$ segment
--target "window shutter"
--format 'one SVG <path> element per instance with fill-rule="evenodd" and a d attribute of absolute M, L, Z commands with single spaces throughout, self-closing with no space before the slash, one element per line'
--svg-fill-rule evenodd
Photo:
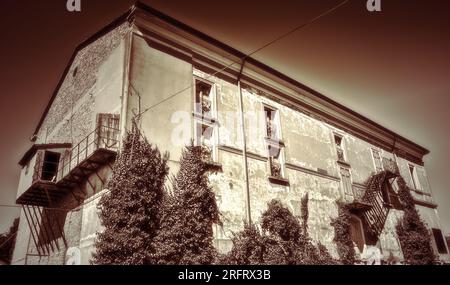
<path fill-rule="evenodd" d="M 421 190 L 426 193 L 430 193 L 430 188 L 426 174 L 425 169 L 421 167 L 416 167 L 416 172 L 418 181 L 420 185 Z"/>

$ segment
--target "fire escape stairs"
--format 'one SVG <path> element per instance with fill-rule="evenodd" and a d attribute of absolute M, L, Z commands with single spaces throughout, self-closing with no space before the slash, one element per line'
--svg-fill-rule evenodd
<path fill-rule="evenodd" d="M 362 200 L 366 203 L 370 204 L 371 208 L 363 213 L 364 218 L 372 235 L 378 239 L 379 236 L 383 230 L 390 210 L 391 206 L 384 201 L 382 192 L 385 184 L 390 176 L 386 170 L 382 175 L 381 182 L 374 188 L 370 187 L 365 192 Z"/>

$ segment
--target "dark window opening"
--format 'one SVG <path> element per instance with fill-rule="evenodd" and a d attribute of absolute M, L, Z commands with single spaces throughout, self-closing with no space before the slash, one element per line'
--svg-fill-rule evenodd
<path fill-rule="evenodd" d="M 266 124 L 266 137 L 274 140 L 278 140 L 278 127 L 275 120 L 276 116 L 276 110 L 272 109 L 268 107 L 264 107 L 264 111 Z"/>
<path fill-rule="evenodd" d="M 447 254 L 448 252 L 446 247 L 445 244 L 444 238 L 441 230 L 439 229 L 433 228 L 432 231 L 436 244 L 438 251 L 439 254 Z"/>
<path fill-rule="evenodd" d="M 342 183 L 344 194 L 348 195 L 352 195 L 352 185 L 350 169 L 345 167 L 340 167 L 340 172 Z"/>
<path fill-rule="evenodd" d="M 411 177 L 413 183 L 414 189 L 418 189 L 417 187 L 415 178 L 414 173 L 414 167 L 413 165 L 409 165 L 409 169 Z"/>
<path fill-rule="evenodd" d="M 63 227 L 65 223 L 67 213 L 65 211 L 57 209 L 50 209 L 44 208 L 42 211 L 40 227 L 39 233 L 38 246 L 42 247 L 51 244 L 59 239 L 63 237 Z"/>
<path fill-rule="evenodd" d="M 211 100 L 212 85 L 200 80 L 196 80 L 195 97 L 195 110 L 197 113 L 204 114 L 210 114 L 210 113 L 212 109 L 212 98 Z"/>
<path fill-rule="evenodd" d="M 342 136 L 335 134 L 334 137 L 336 148 L 337 155 L 338 157 L 338 161 L 345 162 L 345 157 L 343 145 L 343 140 Z"/>
<path fill-rule="evenodd" d="M 54 181 L 56 177 L 57 174 L 60 157 L 60 153 L 53 152 L 49 151 L 45 151 L 44 160 L 42 165 L 41 180 L 46 181 Z"/>

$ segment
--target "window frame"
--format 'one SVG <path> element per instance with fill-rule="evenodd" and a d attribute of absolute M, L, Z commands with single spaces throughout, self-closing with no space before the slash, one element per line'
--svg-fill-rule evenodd
<path fill-rule="evenodd" d="M 284 148 L 285 146 L 282 140 L 281 121 L 280 114 L 278 109 L 266 103 L 262 103 L 262 109 L 264 116 L 264 128 L 265 126 L 264 134 L 265 146 L 267 154 L 269 170 L 269 177 L 277 179 L 286 180 L 286 176 L 285 165 L 286 161 L 285 160 Z M 276 130 L 275 139 L 273 136 L 271 137 L 268 136 L 268 121 L 267 110 L 269 110 L 271 114 L 275 114 L 272 116 L 270 116 L 272 125 L 275 125 Z M 272 170 L 273 160 L 277 160 L 277 162 L 280 166 L 280 176 L 275 176 Z M 270 147 L 278 148 L 279 153 L 277 158 L 271 155 Z"/>
<path fill-rule="evenodd" d="M 213 145 L 209 146 L 211 149 L 211 158 L 213 162 L 218 162 L 218 150 L 217 152 L 218 144 L 218 131 L 217 126 L 213 123 L 205 122 L 204 120 L 194 119 L 194 145 L 199 146 L 204 146 L 203 142 L 198 140 L 203 137 L 203 131 L 199 134 L 199 130 L 198 126 L 200 125 L 202 129 L 203 130 L 203 126 L 206 126 L 212 129 L 211 140 Z"/>
<path fill-rule="evenodd" d="M 333 139 L 335 151 L 335 153 L 337 157 L 337 161 L 340 162 L 344 163 L 348 163 L 348 159 L 346 149 L 346 142 L 345 137 L 344 135 L 337 132 L 333 132 Z M 343 155 L 343 159 L 345 160 L 340 160 L 339 157 L 338 150 L 339 148 L 341 149 Z M 336 139 L 336 137 L 339 137 L 341 142 L 340 145 L 341 146 L 338 146 Z"/>
<path fill-rule="evenodd" d="M 217 116 L 217 87 L 215 83 L 211 81 L 207 80 L 196 75 L 193 75 L 193 82 L 194 86 L 193 91 L 193 103 L 194 101 L 193 112 L 194 114 L 201 117 L 202 118 L 215 119 Z M 197 86 L 198 82 L 209 85 L 211 86 L 211 90 L 208 96 L 211 103 L 210 112 L 206 114 L 203 113 L 202 106 L 202 98 L 204 97 L 201 97 L 200 106 L 200 110 L 198 110 L 197 101 Z"/>
<path fill-rule="evenodd" d="M 346 166 L 342 165 L 339 165 L 339 175 L 341 179 L 340 183 L 342 188 L 343 195 L 344 199 L 346 196 L 354 196 L 353 189 L 353 180 L 352 176 L 351 167 Z M 343 178 L 342 171 L 343 169 L 348 171 L 349 177 L 349 184 L 350 190 L 349 188 L 349 193 L 346 193 L 346 188 L 344 184 L 344 180 Z"/>
<path fill-rule="evenodd" d="M 431 230 L 435 245 L 436 245 L 436 248 L 439 254 L 448 254 L 449 252 L 446 244 L 446 240 L 444 235 L 443 234 L 441 229 L 437 228 L 432 228 Z M 439 242 L 438 243 L 437 236 L 438 234 L 442 240 Z M 440 244 L 441 243 L 443 244 Z M 441 245 L 443 246 L 440 246 Z"/>
<path fill-rule="evenodd" d="M 371 147 L 371 153 L 374 169 L 377 173 L 378 172 L 384 171 L 383 161 L 382 157 L 382 153 L 379 149 Z M 380 166 L 380 170 L 377 169 L 376 161 L 374 153 L 377 152 L 378 154 Z"/>
<path fill-rule="evenodd" d="M 416 166 L 410 163 L 408 163 L 408 168 L 412 183 L 413 183 L 414 190 L 418 190 L 421 191 L 422 189 L 420 182 L 417 176 L 416 167 Z M 412 168 L 412 172 L 411 170 Z"/>

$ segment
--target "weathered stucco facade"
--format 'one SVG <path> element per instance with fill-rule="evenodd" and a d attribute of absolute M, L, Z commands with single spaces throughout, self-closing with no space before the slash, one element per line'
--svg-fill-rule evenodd
<path fill-rule="evenodd" d="M 438 215 L 422 160 L 427 150 L 361 116 L 252 59 L 242 62 L 243 54 L 148 7 L 139 4 L 77 49 L 35 133 L 34 146 L 21 160 L 22 170 L 18 192 L 18 203 L 23 204 L 13 264 L 65 264 L 74 261 L 89 264 L 96 232 L 102 230 L 95 207 L 112 172 L 113 158 L 109 156 L 103 161 L 93 163 L 81 180 L 74 173 L 87 157 L 92 158 L 103 148 L 112 153 L 120 151 L 120 143 L 99 147 L 99 124 L 117 121 L 101 121 L 104 117 L 119 119 L 116 136 L 118 142 L 138 113 L 143 134 L 161 150 L 170 152 L 170 173 L 176 173 L 182 148 L 192 140 L 199 142 L 204 140 L 205 133 L 199 132 L 197 126 L 207 125 L 211 132 L 207 135 L 214 162 L 220 164 L 222 171 L 209 175 L 210 183 L 215 193 L 224 226 L 215 226 L 215 245 L 221 253 L 230 250 L 232 233 L 242 229 L 246 219 L 257 223 L 269 200 L 278 199 L 296 215 L 300 216 L 300 203 L 305 194 L 309 196 L 309 233 L 313 241 L 323 243 L 334 257 L 338 257 L 331 222 L 338 214 L 337 201 L 350 203 L 357 201 L 365 190 L 364 183 L 373 174 L 385 168 L 384 161 L 394 162 L 413 193 L 420 214 L 430 229 L 441 229 Z M 45 205 L 61 215 L 62 234 L 49 234 L 56 242 L 39 243 L 45 220 L 39 200 L 32 192 L 45 186 L 66 191 Z M 402 253 L 395 227 L 403 211 L 390 209 L 376 245 L 385 259 L 392 255 L 402 260 Z M 35 180 L 35 174 L 39 169 L 39 153 L 58 152 L 58 167 L 70 156 L 69 170 L 44 183 Z M 207 88 L 208 116 L 197 109 L 199 84 Z M 94 131 L 95 149 L 89 146 L 89 137 Z M 79 249 L 79 258 L 68 253 L 69 248 Z M 85 156 L 80 155 L 79 146 L 86 142 Z M 267 150 L 269 146 L 277 150 L 275 155 Z M 183 128 L 182 120 L 187 119 L 188 128 Z M 269 123 L 271 132 L 274 138 L 267 134 Z M 443 252 L 440 258 L 449 258 Z M 25 208 L 32 203 L 33 209 Z"/>

